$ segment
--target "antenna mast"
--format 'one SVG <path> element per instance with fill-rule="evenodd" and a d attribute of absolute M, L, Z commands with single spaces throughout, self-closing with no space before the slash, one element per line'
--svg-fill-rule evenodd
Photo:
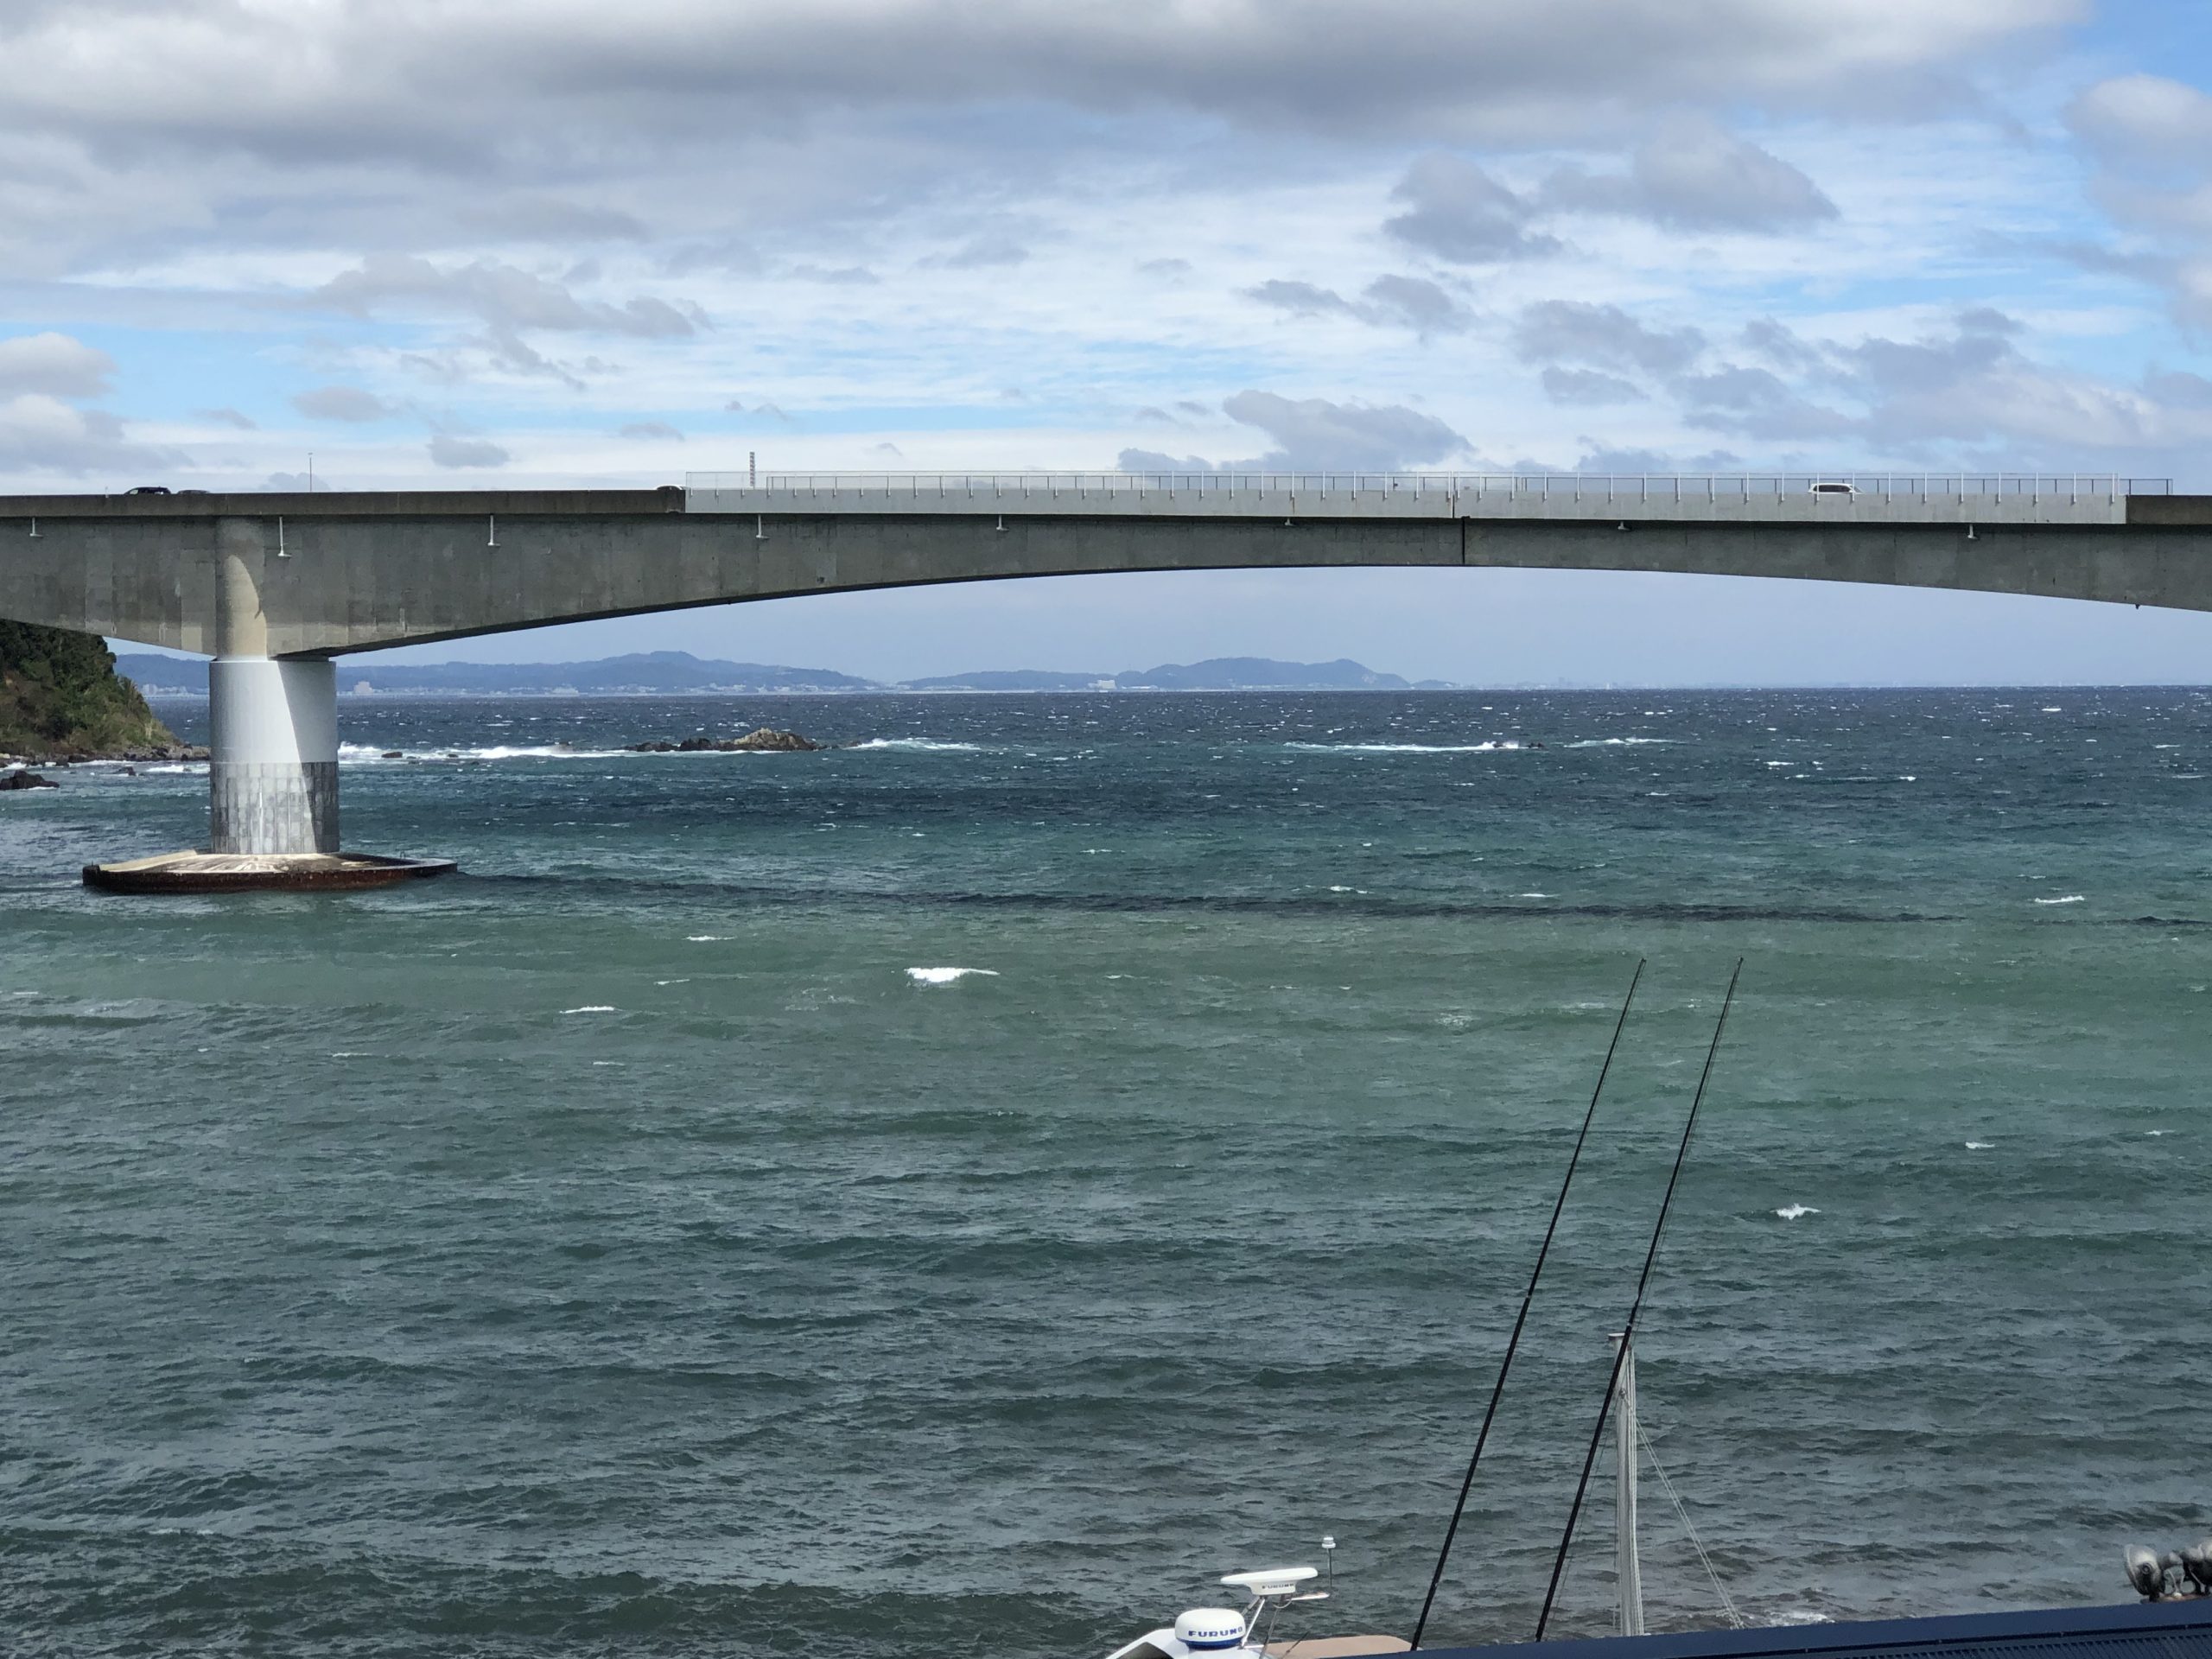
<path fill-rule="evenodd" d="M 1534 1640 L 1541 1641 L 1554 1606 L 1577 1521 L 1624 1365 L 1631 1353 L 1634 1332 L 1664 1228 L 1744 963 L 1739 957 L 1731 978 L 1651 1236 L 1635 1295 L 1621 1337 L 1567 1524 L 1558 1550 Z"/>
<path fill-rule="evenodd" d="M 1645 962 L 1640 957 L 1628 989 L 1543 1239 L 1517 1313 L 1422 1606 L 1408 1646 L 1417 1650 L 1440 1584 L 1484 1448 L 1498 1408 L 1505 1383 L 1568 1193 Z"/>

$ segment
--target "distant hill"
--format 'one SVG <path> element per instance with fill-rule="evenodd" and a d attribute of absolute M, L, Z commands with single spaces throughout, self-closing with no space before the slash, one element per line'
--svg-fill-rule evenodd
<path fill-rule="evenodd" d="M 925 678 L 902 683 L 902 689 L 912 690 L 1043 691 L 1075 691 L 1110 689 L 1116 677 L 1110 675 L 1022 670 L 1015 671 L 984 671 L 959 675 Z"/>
<path fill-rule="evenodd" d="M 373 654 L 338 660 L 337 676 L 341 694 L 485 696 L 842 692 L 897 690 L 1044 692 L 1115 690 L 1376 690 L 1445 689 L 1442 682 L 1412 683 L 1345 659 L 1323 664 L 1300 664 L 1253 658 L 1228 658 L 1117 673 L 1033 671 L 986 671 L 888 685 L 829 670 L 702 659 L 683 652 L 655 652 L 580 663 L 522 664 L 458 663 L 417 664 L 382 662 Z M 207 679 L 206 660 L 132 652 L 118 658 L 118 671 L 148 691 L 205 694 Z"/>
<path fill-rule="evenodd" d="M 1302 664 L 1251 658 L 1224 658 L 1188 664 L 1164 664 L 1140 672 L 1128 672 L 1112 677 L 1119 689 L 1176 690 L 1409 690 L 1412 683 L 1398 676 L 1372 671 L 1346 658 L 1322 664 Z"/>
<path fill-rule="evenodd" d="M 1221 658 L 1189 664 L 1162 664 L 1148 670 L 1104 673 L 1065 673 L 1039 671 L 985 671 L 907 682 L 904 689 L 920 690 L 1044 691 L 1108 690 L 1380 690 L 1450 689 L 1445 682 L 1411 683 L 1398 676 L 1376 671 L 1346 658 L 1317 664 L 1253 658 Z"/>

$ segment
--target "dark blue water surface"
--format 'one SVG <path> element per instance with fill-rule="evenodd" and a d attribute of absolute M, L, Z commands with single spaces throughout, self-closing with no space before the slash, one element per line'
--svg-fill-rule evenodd
<path fill-rule="evenodd" d="M 1338 1595 L 1301 1628 L 1407 1630 L 1619 997 L 1640 955 L 1651 963 L 1429 1640 L 1527 1636 L 1723 984 L 1739 955 L 1745 976 L 1644 1315 L 1641 1390 L 1656 1452 L 1740 1607 L 1762 1621 L 2119 1599 L 2121 1544 L 2174 1545 L 2212 1529 L 2205 1109 L 2212 1037 L 2212 699 L 2133 691 L 346 701 L 347 843 L 460 859 L 462 874 L 380 894 L 129 901 L 81 891 L 78 866 L 190 844 L 205 833 L 204 771 L 78 768 L 0 804 L 0 1649 L 30 1653 L 1101 1655 L 1244 1569 L 1337 1552 Z M 1714 1591 L 1648 1471 L 1645 1581 L 1655 1627 L 1719 1622 Z M 1599 1483 L 1567 1583 L 1565 1629 L 1605 1629 L 1611 1596 L 1610 1485 Z M 632 755 L 622 744 L 770 723 L 851 747 L 810 754 Z"/>

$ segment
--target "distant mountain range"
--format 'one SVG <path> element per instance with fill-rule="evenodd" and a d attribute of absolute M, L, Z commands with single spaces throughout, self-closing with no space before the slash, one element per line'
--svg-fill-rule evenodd
<path fill-rule="evenodd" d="M 925 691 L 1306 690 L 1452 689 L 1444 681 L 1410 682 L 1344 658 L 1324 664 L 1289 663 L 1255 658 L 1228 658 L 1109 674 L 995 670 L 887 684 L 827 670 L 702 659 L 683 652 L 655 652 L 572 664 L 385 664 L 368 656 L 338 661 L 340 694 L 486 696 Z M 118 671 L 149 693 L 206 694 L 207 661 L 130 652 L 118 656 Z"/>

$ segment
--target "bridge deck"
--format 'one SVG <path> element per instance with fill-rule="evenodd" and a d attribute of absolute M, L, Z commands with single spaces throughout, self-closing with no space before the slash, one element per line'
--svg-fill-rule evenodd
<path fill-rule="evenodd" d="M 689 512 L 941 515 L 981 513 L 1118 518 L 1465 518 L 1497 521 L 1796 524 L 2117 524 L 2129 522 L 2131 499 L 2170 498 L 2171 481 L 2105 474 L 1701 474 L 1698 475 L 1328 474 L 694 474 L 686 480 Z"/>
<path fill-rule="evenodd" d="M 933 583 L 1143 571 L 1370 566 L 1496 567 L 1789 578 L 1974 590 L 2212 611 L 2212 497 L 2172 495 L 2163 481 L 2102 477 L 1857 479 L 1741 475 L 1687 479 L 1437 475 L 817 475 L 693 479 L 690 489 L 99 495 L 0 498 L 0 615 L 189 651 L 238 656 L 312 657 L 677 607 Z"/>

